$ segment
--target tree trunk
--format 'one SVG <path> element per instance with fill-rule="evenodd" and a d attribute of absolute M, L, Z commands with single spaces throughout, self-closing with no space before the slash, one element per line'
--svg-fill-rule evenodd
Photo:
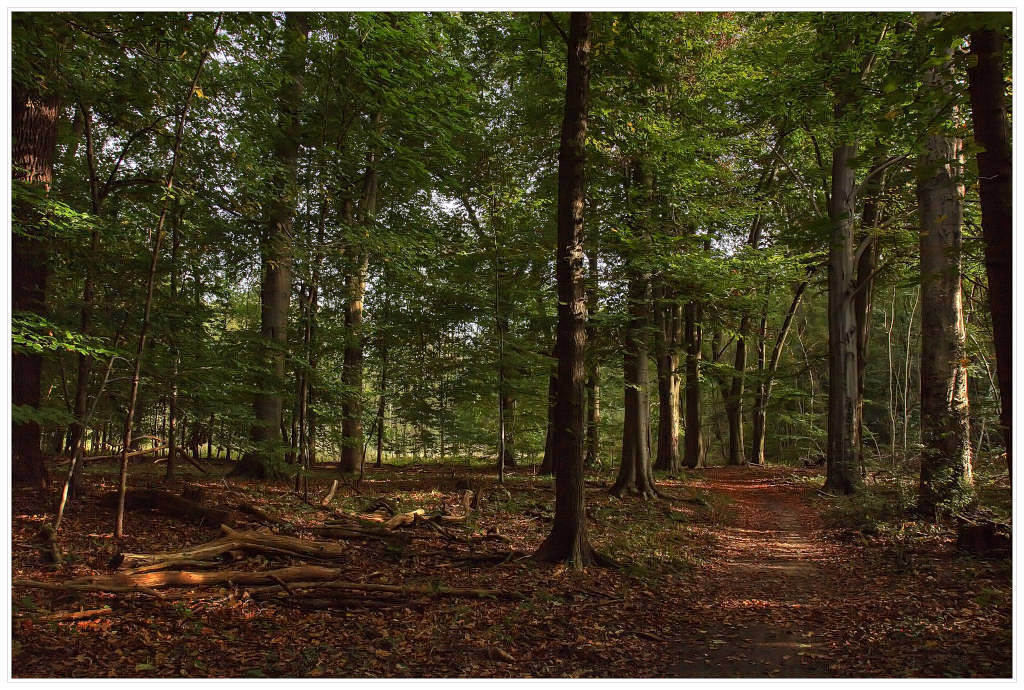
<path fill-rule="evenodd" d="M 557 398 L 558 385 L 557 368 L 549 376 L 547 406 L 547 419 L 544 452 L 541 465 L 538 471 L 541 474 L 556 474 L 556 469 L 554 461 L 554 440 L 555 406 Z M 557 357 L 557 344 L 553 349 L 553 356 Z"/>
<path fill-rule="evenodd" d="M 863 415 L 865 378 L 872 320 L 874 276 L 878 260 L 877 225 L 881 219 L 882 195 L 884 188 L 884 172 L 867 181 L 864 187 L 865 196 L 861 224 L 866 235 L 861 241 L 863 245 L 857 264 L 853 288 L 857 338 L 857 364 L 856 368 L 857 384 L 857 393 L 855 413 L 855 446 L 858 464 L 863 475 L 865 466 L 863 433 L 864 429 Z M 873 169 L 884 163 L 884 158 L 874 161 Z"/>
<path fill-rule="evenodd" d="M 280 433 L 287 344 L 287 321 L 291 289 L 292 243 L 292 227 L 298 192 L 296 177 L 301 134 L 300 111 L 303 95 L 307 39 L 309 31 L 308 18 L 304 13 L 288 12 L 285 17 L 283 53 L 280 60 L 283 78 L 277 97 L 277 124 L 274 149 L 275 170 L 272 188 L 280 192 L 265 205 L 267 226 L 261 237 L 262 272 L 260 365 L 264 370 L 254 402 L 254 422 L 250 436 L 256 448 L 246 454 L 231 472 L 232 476 L 272 477 L 282 475 L 282 437 Z"/>
<path fill-rule="evenodd" d="M 385 392 L 387 383 L 387 365 L 388 351 L 386 345 L 382 345 L 381 354 L 380 392 L 379 393 L 376 420 L 376 466 L 380 468 L 382 464 L 383 442 L 383 427 L 385 422 L 386 404 Z"/>
<path fill-rule="evenodd" d="M 729 447 L 727 461 L 728 465 L 736 466 L 745 464 L 742 411 L 742 402 L 744 391 L 746 364 L 746 335 L 749 329 L 749 315 L 743 315 L 736 341 L 734 359 L 734 370 L 725 403 L 725 407 L 729 430 Z"/>
<path fill-rule="evenodd" d="M 855 199 L 854 171 L 850 164 L 856 153 L 856 147 L 850 143 L 839 143 L 833 151 L 832 184 L 829 206 L 829 218 L 831 225 L 828 286 L 829 332 L 829 371 L 827 475 L 824 491 L 849 495 L 858 489 L 859 479 L 856 469 L 857 345 L 856 320 L 853 303 Z M 836 105 L 836 120 L 841 116 L 841 105 Z"/>
<path fill-rule="evenodd" d="M 344 355 L 343 380 L 346 386 L 342 428 L 343 444 L 339 468 L 342 473 L 353 473 L 363 464 L 364 442 L 362 423 L 363 393 L 363 301 L 370 256 L 364 248 L 354 251 L 355 265 L 353 273 L 346 277 L 347 300 L 345 308 L 346 341 Z M 373 224 L 377 206 L 378 172 L 376 168 L 376 155 L 372 150 L 368 155 L 360 213 L 360 222 L 367 229 Z M 381 117 L 379 112 L 373 120 L 379 126 Z"/>
<path fill-rule="evenodd" d="M 985 241 L 985 260 L 1001 407 L 1000 419 L 1007 457 L 1007 469 L 1012 472 L 1012 445 L 1011 441 L 1012 401 L 1012 161 L 1005 80 L 1003 71 L 1004 35 L 998 30 L 985 29 L 972 32 L 970 38 L 971 55 L 977 57 L 977 63 L 967 69 L 975 140 L 982 148 L 977 155 L 983 236 Z"/>
<path fill-rule="evenodd" d="M 968 409 L 965 340 L 961 287 L 961 265 L 963 201 L 964 189 L 961 177 L 962 144 L 957 138 L 933 132 L 925 139 L 925 150 L 919 161 L 918 195 L 921 223 L 920 243 L 921 269 L 921 428 L 923 449 L 921 463 L 919 510 L 927 516 L 954 511 L 964 506 L 971 496 L 972 475 Z M 952 91 L 952 65 L 948 64 L 927 70 L 925 80 L 926 87 L 948 94 Z"/>
<path fill-rule="evenodd" d="M 626 332 L 623 352 L 624 372 L 624 414 L 621 461 L 617 479 L 609 493 L 620 498 L 627 494 L 648 498 L 656 497 L 658 493 L 654 484 L 649 452 L 648 358 L 647 331 L 650 306 L 649 275 L 635 274 L 631 277 L 628 289 L 628 306 L 630 317 Z"/>
<path fill-rule="evenodd" d="M 673 473 L 678 472 L 681 467 L 681 458 L 679 445 L 680 435 L 680 402 L 679 349 L 682 327 L 682 307 L 674 302 L 675 296 L 670 290 L 665 289 L 662 294 L 670 303 L 656 306 L 660 317 L 660 323 L 656 333 L 657 345 L 656 350 L 659 400 L 658 404 L 659 418 L 657 456 L 653 468 Z"/>
<path fill-rule="evenodd" d="M 537 560 L 567 563 L 576 570 L 602 560 L 589 544 L 584 506 L 584 407 L 583 393 L 587 311 L 584 286 L 582 236 L 585 199 L 585 149 L 589 77 L 591 12 L 572 12 L 570 18 L 567 52 L 567 87 L 559 156 L 557 225 L 558 241 L 556 267 L 558 306 L 556 349 L 558 356 L 558 378 L 553 430 L 553 455 L 559 459 L 555 483 L 555 515 L 551 532 L 534 555 Z"/>
<path fill-rule="evenodd" d="M 15 80 L 12 85 L 11 156 L 13 181 L 48 193 L 52 181 L 59 112 L 59 100 L 54 86 L 44 91 L 32 85 Z M 44 316 L 47 278 L 49 270 L 48 245 L 42 223 L 43 214 L 28 199 L 16 199 L 12 209 L 14 230 L 11 248 L 12 290 L 11 307 L 14 315 L 25 314 Z M 42 458 L 40 426 L 35 421 L 12 425 L 13 483 L 34 486 L 48 485 L 48 475 Z M 40 402 L 42 355 L 14 352 L 12 358 L 12 405 L 38 409 Z"/>
<path fill-rule="evenodd" d="M 594 467 L 600 463 L 600 440 L 599 436 L 600 414 L 600 371 L 596 347 L 596 329 L 592 316 L 597 313 L 598 305 L 599 279 L 598 264 L 598 234 L 595 230 L 590 233 L 591 245 L 588 255 L 588 287 L 587 294 L 589 318 L 586 329 L 586 337 L 589 344 L 587 357 L 586 394 L 587 400 L 585 454 L 585 467 Z"/>
<path fill-rule="evenodd" d="M 697 303 L 691 301 L 684 306 L 684 331 L 686 344 L 685 399 L 685 414 L 686 424 L 684 440 L 684 450 L 683 465 L 688 468 L 696 468 L 700 463 L 703 443 L 701 425 L 701 395 L 699 379 L 699 362 L 701 358 L 702 341 L 700 308 Z"/>

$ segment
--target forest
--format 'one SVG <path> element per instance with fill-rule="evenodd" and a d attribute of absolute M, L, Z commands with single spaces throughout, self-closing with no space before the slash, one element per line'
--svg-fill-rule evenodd
<path fill-rule="evenodd" d="M 11 14 L 11 677 L 1008 677 L 1012 675 L 1011 447 L 1012 14 L 1008 12 L 15 12 Z"/>

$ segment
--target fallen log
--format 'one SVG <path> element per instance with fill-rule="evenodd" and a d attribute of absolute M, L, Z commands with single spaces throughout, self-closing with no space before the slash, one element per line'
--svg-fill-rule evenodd
<path fill-rule="evenodd" d="M 103 608 L 78 611 L 60 612 L 47 615 L 34 619 L 43 622 L 54 622 L 83 620 L 93 618 L 110 615 L 114 611 L 109 607 L 101 607 Z"/>
<path fill-rule="evenodd" d="M 125 497 L 125 507 L 130 510 L 147 509 L 171 516 L 198 523 L 216 526 L 223 524 L 234 525 L 242 519 L 239 514 L 224 508 L 206 506 L 165 491 L 154 489 L 142 489 L 136 488 L 128 490 Z M 111 492 L 101 499 L 106 504 L 114 507 L 117 503 L 117 492 Z"/>
<path fill-rule="evenodd" d="M 141 568 L 176 562 L 199 561 L 209 561 L 231 551 L 237 550 L 268 555 L 280 555 L 328 560 L 338 559 L 348 553 L 339 543 L 332 542 L 308 540 L 260 531 L 241 531 L 222 525 L 223 537 L 185 551 L 150 554 L 124 553 L 121 568 L 145 572 Z"/>
<path fill-rule="evenodd" d="M 200 587 L 229 584 L 246 585 L 294 581 L 336 580 L 342 574 L 339 569 L 310 565 L 288 567 L 267 571 L 226 570 L 206 572 L 184 571 L 166 571 L 142 573 L 119 573 L 111 575 L 81 577 L 62 583 L 42 582 L 18 578 L 12 582 L 13 586 L 57 590 L 103 592 L 141 591 L 158 595 L 154 588 L 171 586 Z"/>
<path fill-rule="evenodd" d="M 459 596 L 484 598 L 523 599 L 524 594 L 513 591 L 452 587 L 441 585 L 398 585 L 352 582 L 339 580 L 341 569 L 304 565 L 265 571 L 226 570 L 209 572 L 171 571 L 134 574 L 121 573 L 112 575 L 83 577 L 64 582 L 43 582 L 15 577 L 11 586 L 59 591 L 99 592 L 141 592 L 164 598 L 154 587 L 204 587 L 230 584 L 237 585 L 271 585 L 249 589 L 250 594 L 279 590 L 284 582 L 290 590 L 331 589 L 371 592 L 382 592 L 406 595 Z"/>
<path fill-rule="evenodd" d="M 398 514 L 383 524 L 389 529 L 394 529 L 400 526 L 415 523 L 419 517 L 426 517 L 426 511 L 421 508 L 405 513 Z"/>

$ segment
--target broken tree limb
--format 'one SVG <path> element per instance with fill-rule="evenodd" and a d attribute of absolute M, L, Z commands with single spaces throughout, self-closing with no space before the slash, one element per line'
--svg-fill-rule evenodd
<path fill-rule="evenodd" d="M 88 462 L 126 457 L 130 458 L 165 450 L 168 446 L 155 446 L 148 448 L 130 452 L 125 455 L 117 454 L 98 456 L 88 456 L 81 459 L 85 462 Z"/>
<path fill-rule="evenodd" d="M 333 560 L 347 554 L 347 550 L 338 543 L 332 542 L 308 540 L 259 531 L 245 530 L 235 530 L 222 525 L 223 537 L 185 551 L 150 554 L 124 553 L 121 568 L 134 569 L 138 572 L 144 572 L 140 569 L 161 564 L 190 561 L 209 561 L 229 552 L 238 551 L 268 555 L 282 555 L 294 557 L 314 558 L 322 560 Z"/>
<path fill-rule="evenodd" d="M 114 611 L 109 607 L 101 607 L 103 608 L 78 611 L 59 612 L 39 617 L 35 619 L 41 622 L 55 622 L 83 620 L 93 618 L 110 615 Z"/>
<path fill-rule="evenodd" d="M 63 582 L 43 582 L 15 577 L 12 586 L 60 591 L 101 592 L 143 592 L 162 599 L 166 597 L 153 589 L 159 587 L 204 587 L 230 584 L 239 585 L 270 585 L 248 589 L 250 594 L 280 590 L 284 582 L 291 591 L 314 589 L 337 589 L 368 592 L 381 592 L 405 595 L 456 596 L 484 598 L 521 599 L 525 596 L 521 592 L 486 589 L 451 587 L 440 585 L 399 585 L 351 582 L 339 580 L 341 569 L 304 565 L 265 571 L 251 571 L 229 570 L 206 572 L 172 571 L 132 574 L 122 573 L 104 576 L 90 576 Z"/>
<path fill-rule="evenodd" d="M 418 517 L 426 517 L 426 511 L 421 508 L 405 513 L 398 514 L 383 524 L 389 529 L 394 529 L 400 526 L 415 523 Z"/>
<path fill-rule="evenodd" d="M 334 479 L 328 492 L 320 502 L 321 507 L 327 507 L 333 499 L 335 495 L 338 485 L 338 480 Z"/>
<path fill-rule="evenodd" d="M 61 583 L 40 582 L 24 579 L 16 579 L 11 583 L 15 586 L 56 590 L 103 592 L 142 591 L 159 595 L 154 589 L 160 587 L 199 587 L 232 584 L 244 585 L 276 583 L 277 579 L 288 581 L 336 580 L 342 574 L 339 569 L 310 565 L 288 567 L 267 571 L 222 570 L 206 572 L 184 571 L 166 571 L 142 573 L 119 573 L 111 575 L 82 577 Z"/>
<path fill-rule="evenodd" d="M 92 583 L 73 581 L 63 583 L 38 581 L 22 578 L 17 578 L 12 581 L 12 587 L 18 587 L 56 591 L 98 592 L 117 593 L 140 593 L 161 599 L 166 598 L 161 593 L 143 585 L 108 583 L 104 586 L 98 586 Z"/>

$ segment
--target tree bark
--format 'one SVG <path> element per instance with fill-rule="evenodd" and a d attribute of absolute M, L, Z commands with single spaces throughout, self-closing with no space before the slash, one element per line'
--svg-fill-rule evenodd
<path fill-rule="evenodd" d="M 675 294 L 666 287 L 661 292 L 667 303 L 656 305 L 660 322 L 656 331 L 656 353 L 659 401 L 658 405 L 659 417 L 657 454 L 653 468 L 673 473 L 678 472 L 681 467 L 681 458 L 679 445 L 680 437 L 680 403 L 681 383 L 679 373 L 679 348 L 682 338 L 682 306 L 674 302 Z"/>
<path fill-rule="evenodd" d="M 48 193 L 52 180 L 60 104 L 54 83 L 43 89 L 36 85 L 14 80 L 12 84 L 11 155 L 13 181 L 29 189 L 36 188 L 41 196 Z M 43 215 L 33 202 L 26 199 L 17 199 L 13 205 L 14 230 L 11 249 L 12 287 L 12 310 L 15 315 L 21 314 L 45 315 L 46 286 L 49 271 L 48 244 L 42 222 Z M 50 482 L 43 460 L 40 426 L 35 421 L 12 425 L 12 453 L 13 483 L 22 485 L 45 486 Z M 14 351 L 12 358 L 12 404 L 38 409 L 40 402 L 42 355 Z"/>
<path fill-rule="evenodd" d="M 700 306 L 695 302 L 691 301 L 684 306 L 684 331 L 686 344 L 685 399 L 685 412 L 686 426 L 685 431 L 683 465 L 688 468 L 696 468 L 700 463 L 703 444 L 701 425 L 701 395 L 699 377 L 699 362 L 701 358 L 702 339 Z"/>
<path fill-rule="evenodd" d="M 654 485 L 649 449 L 648 363 L 647 329 L 649 320 L 650 300 L 649 276 L 633 272 L 628 286 L 628 306 L 630 317 L 627 325 L 623 352 L 624 374 L 624 414 L 621 461 L 617 479 L 610 491 L 613 496 L 635 495 L 645 499 L 657 497 L 658 493 Z"/>
<path fill-rule="evenodd" d="M 740 328 L 736 340 L 733 366 L 734 370 L 725 401 L 725 407 L 729 432 L 729 446 L 727 464 L 733 466 L 745 464 L 742 411 L 747 356 L 746 352 L 746 337 L 749 330 L 749 316 L 745 314 L 741 318 Z"/>
<path fill-rule="evenodd" d="M 565 107 L 559 154 L 556 273 L 558 297 L 558 317 L 556 345 L 558 372 L 552 446 L 559 465 L 555 481 L 555 515 L 551 532 L 533 556 L 540 561 L 565 562 L 576 570 L 602 560 L 589 544 L 584 508 L 583 395 L 587 311 L 584 286 L 582 234 L 585 199 L 585 149 L 589 80 L 591 12 L 572 12 L 567 43 L 567 77 Z"/>
<path fill-rule="evenodd" d="M 869 180 L 865 187 L 865 197 L 861 219 L 862 228 L 867 234 L 861 241 L 865 244 L 857 261 L 856 274 L 853 284 L 857 339 L 856 343 L 857 359 L 856 364 L 857 392 L 855 414 L 855 446 L 858 464 L 862 470 L 865 466 L 863 437 L 864 425 L 863 417 L 865 378 L 872 320 L 874 276 L 878 260 L 877 226 L 880 220 L 882 201 L 881 197 L 884 187 L 884 172 Z M 874 162 L 873 169 L 879 166 L 885 161 L 881 159 Z"/>
<path fill-rule="evenodd" d="M 853 304 L 855 197 L 854 171 L 850 164 L 856 153 L 855 144 L 840 141 L 833 151 L 832 184 L 828 210 L 831 227 L 831 239 L 829 251 L 828 301 L 829 317 L 829 377 L 827 471 L 825 492 L 849 494 L 857 490 L 860 481 L 856 469 L 857 350 L 856 321 Z M 836 120 L 842 115 L 842 104 L 836 105 Z"/>
<path fill-rule="evenodd" d="M 344 355 L 343 380 L 347 388 L 343 410 L 342 436 L 343 440 L 341 460 L 338 467 L 342 473 L 353 473 L 363 464 L 364 442 L 362 423 L 363 395 L 363 301 L 370 256 L 365 249 L 357 249 L 353 252 L 355 260 L 354 270 L 346 279 L 347 300 L 345 308 L 346 341 Z M 377 203 L 378 177 L 375 152 L 371 150 L 367 157 L 367 166 L 359 215 L 361 224 L 368 229 L 373 225 Z M 381 117 L 379 111 L 373 120 L 378 127 Z"/>
<path fill-rule="evenodd" d="M 1003 71 L 1004 37 L 1000 30 L 983 29 L 971 33 L 970 49 L 977 62 L 967 70 L 975 140 L 983 149 L 977 154 L 983 237 L 985 241 L 985 260 L 1001 407 L 1000 421 L 1006 450 L 1008 470 L 1012 473 L 1012 445 L 1011 440 L 1012 404 L 1012 159 L 1005 80 Z"/>
<path fill-rule="evenodd" d="M 954 511 L 964 506 L 971 496 L 972 477 L 964 326 L 961 287 L 962 218 L 964 189 L 961 172 L 962 148 L 959 139 L 940 133 L 930 133 L 925 140 L 925 150 L 919 161 L 918 180 L 918 199 L 921 223 L 920 243 L 921 281 L 921 428 L 923 448 L 921 462 L 919 509 L 925 516 Z M 927 69 L 925 87 L 947 94 L 952 92 L 952 64 Z"/>
<path fill-rule="evenodd" d="M 588 254 L 588 274 L 587 305 L 589 317 L 586 328 L 586 337 L 589 344 L 586 363 L 587 369 L 585 388 L 587 400 L 585 454 L 585 467 L 594 467 L 600 463 L 600 435 L 599 428 L 601 415 L 600 404 L 600 370 L 596 347 L 596 328 L 592 316 L 597 312 L 598 306 L 599 277 L 598 266 L 598 235 L 596 230 L 590 233 L 590 250 Z"/>
<path fill-rule="evenodd" d="M 272 188 L 278 192 L 266 205 L 266 227 L 261 237 L 262 273 L 261 298 L 261 321 L 259 354 L 262 380 L 258 382 L 259 390 L 254 399 L 254 423 L 251 430 L 251 439 L 255 447 L 243 457 L 230 474 L 234 476 L 273 477 L 283 475 L 282 438 L 280 430 L 282 419 L 282 391 L 284 386 L 287 343 L 287 325 L 291 288 L 292 248 L 292 228 L 298 193 L 296 178 L 301 134 L 300 112 L 303 96 L 307 41 L 309 31 L 308 16 L 299 12 L 287 12 L 285 19 L 283 52 L 281 56 L 282 83 L 277 95 L 277 127 L 275 132 L 274 155 L 275 162 Z"/>

